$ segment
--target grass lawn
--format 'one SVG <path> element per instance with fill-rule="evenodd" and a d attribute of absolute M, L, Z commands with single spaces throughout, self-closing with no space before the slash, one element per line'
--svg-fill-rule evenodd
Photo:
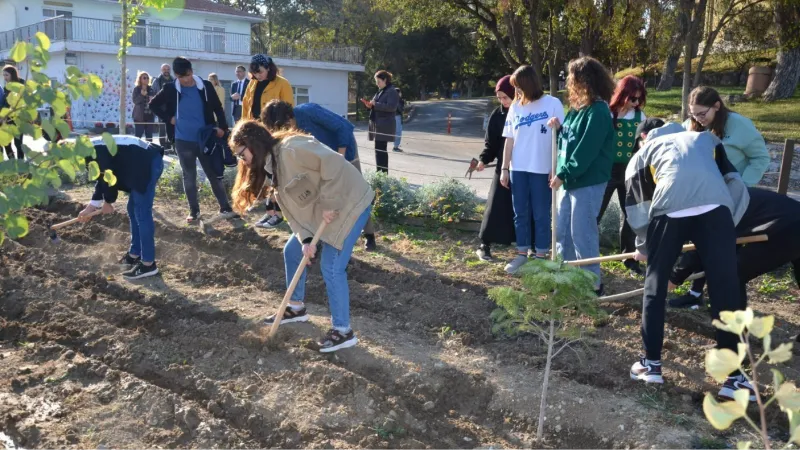
<path fill-rule="evenodd" d="M 753 100 L 733 105 L 731 109 L 751 119 L 767 141 L 771 143 L 781 143 L 788 138 L 800 139 L 800 89 L 798 89 L 792 98 L 770 103 L 759 100 Z M 681 88 L 674 88 L 669 91 L 660 92 L 653 89 L 648 90 L 647 104 L 644 110 L 647 117 L 657 117 L 666 118 L 680 114 L 681 104 Z M 723 95 L 744 93 L 744 86 L 739 87 L 715 87 Z"/>

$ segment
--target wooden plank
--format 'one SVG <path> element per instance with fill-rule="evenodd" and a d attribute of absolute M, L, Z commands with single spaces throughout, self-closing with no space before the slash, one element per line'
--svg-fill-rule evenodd
<path fill-rule="evenodd" d="M 787 195 L 792 168 L 792 163 L 794 152 L 795 141 L 788 138 L 785 142 L 784 150 L 779 175 L 777 193 Z"/>

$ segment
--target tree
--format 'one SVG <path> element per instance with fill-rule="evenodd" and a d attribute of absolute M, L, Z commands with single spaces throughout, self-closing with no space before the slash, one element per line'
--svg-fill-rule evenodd
<path fill-rule="evenodd" d="M 118 54 L 121 66 L 120 93 L 119 116 L 119 128 L 123 133 L 126 128 L 127 81 L 127 58 L 128 48 L 131 44 L 131 40 L 137 29 L 138 20 L 145 8 L 153 8 L 159 11 L 168 6 L 176 7 L 182 4 L 182 0 L 119 0 L 122 8 L 121 21 L 121 29 L 120 48 Z"/>
<path fill-rule="evenodd" d="M 722 29 L 728 26 L 740 15 L 748 12 L 767 0 L 711 0 L 712 5 L 721 7 L 721 13 L 716 19 L 714 14 L 709 14 L 709 20 L 713 23 L 715 19 L 717 23 L 708 29 L 704 39 L 703 49 L 695 72 L 693 85 L 696 86 L 701 84 L 703 68 L 707 58 L 711 51 L 716 40 Z"/>
<path fill-rule="evenodd" d="M 685 36 L 688 31 L 689 25 L 689 20 L 685 13 L 685 9 L 681 7 L 674 7 L 672 16 L 673 20 L 673 31 L 665 60 L 661 78 L 657 87 L 657 91 L 667 91 L 672 88 L 675 72 L 682 48 L 682 42 L 681 37 Z"/>
<path fill-rule="evenodd" d="M 83 73 L 74 66 L 68 66 L 64 84 L 50 80 L 44 72 L 50 59 L 50 40 L 43 32 L 35 34 L 34 43 L 16 42 L 10 53 L 10 58 L 17 64 L 27 66 L 29 72 L 26 76 L 26 84 L 7 83 L 9 107 L 0 110 L 0 146 L 8 145 L 15 137 L 26 135 L 39 140 L 45 131 L 49 137 L 54 137 L 59 133 L 63 136 L 69 136 L 70 128 L 63 118 L 71 100 L 82 98 L 88 99 L 99 95 L 102 90 L 102 81 L 95 75 Z M 97 179 L 101 174 L 97 163 L 93 161 L 87 166 L 84 158 L 95 156 L 95 150 L 88 138 L 84 136 L 71 143 L 64 141 L 52 144 L 47 152 L 34 152 L 26 148 L 27 160 L 11 159 L 0 163 L 0 244 L 8 236 L 13 239 L 24 237 L 29 232 L 28 221 L 22 213 L 24 209 L 45 203 L 48 199 L 48 186 L 58 189 L 61 185 L 61 172 L 73 180 L 77 171 L 86 166 L 91 180 Z M 37 123 L 38 113 L 37 108 L 49 104 L 53 111 L 53 117 Z M 102 136 L 107 142 L 110 152 L 115 153 L 116 147 L 110 135 L 106 133 Z M 116 180 L 110 170 L 105 172 L 104 179 L 113 185 Z"/>
<path fill-rule="evenodd" d="M 688 98 L 691 88 L 692 60 L 692 51 L 697 31 L 703 19 L 707 3 L 707 0 L 681 0 L 681 7 L 688 24 L 688 29 L 686 34 L 684 44 L 684 66 L 682 88 L 682 97 L 681 120 L 685 120 L 688 116 Z"/>
<path fill-rule="evenodd" d="M 800 79 L 800 0 L 773 0 L 774 6 L 774 18 L 778 33 L 779 48 L 775 75 L 763 97 L 767 101 L 788 98 L 792 96 Z"/>

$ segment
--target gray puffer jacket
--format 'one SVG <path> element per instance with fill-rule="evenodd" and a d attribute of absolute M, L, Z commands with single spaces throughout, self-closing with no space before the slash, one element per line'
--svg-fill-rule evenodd
<path fill-rule="evenodd" d="M 696 132 L 686 131 L 678 124 L 670 123 L 660 128 L 650 131 L 646 144 L 637 152 L 629 163 L 625 172 L 626 192 L 626 209 L 628 223 L 637 235 L 636 246 L 641 253 L 645 253 L 645 240 L 650 221 L 655 217 L 694 207 L 716 204 L 730 208 L 735 225 L 739 222 L 749 204 L 749 193 L 739 174 L 727 158 L 722 142 L 710 132 Z"/>

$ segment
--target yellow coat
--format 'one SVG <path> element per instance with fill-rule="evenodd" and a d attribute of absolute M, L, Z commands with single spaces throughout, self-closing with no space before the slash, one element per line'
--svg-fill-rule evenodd
<path fill-rule="evenodd" d="M 282 100 L 294 106 L 294 97 L 290 83 L 284 78 L 280 76 L 276 76 L 275 80 L 271 81 L 267 86 L 260 98 L 262 111 L 268 101 L 275 99 Z M 251 79 L 243 98 L 242 103 L 242 120 L 254 119 L 258 120 L 260 118 L 252 117 L 252 107 L 257 83 L 257 79 Z"/>

